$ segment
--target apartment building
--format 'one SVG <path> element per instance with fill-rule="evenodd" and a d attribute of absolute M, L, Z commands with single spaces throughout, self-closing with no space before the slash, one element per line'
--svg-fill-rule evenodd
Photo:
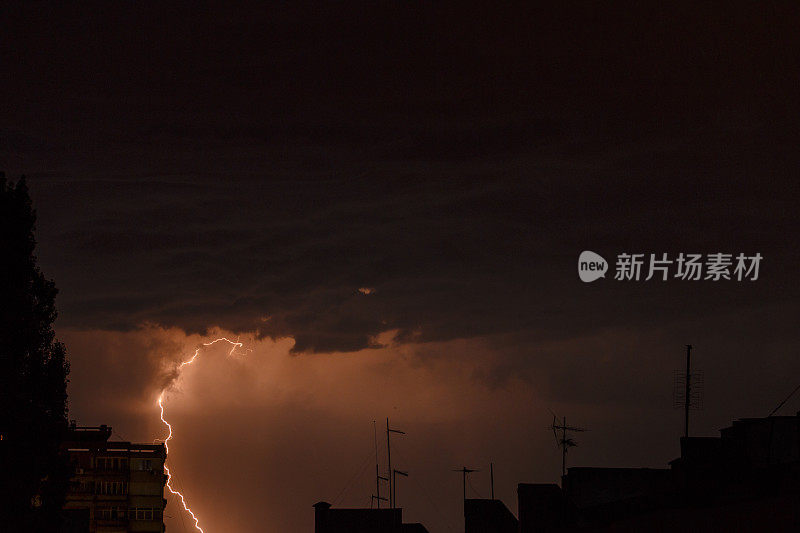
<path fill-rule="evenodd" d="M 163 513 L 166 503 L 163 492 L 166 481 L 164 469 L 166 450 L 163 444 L 136 444 L 131 442 L 110 440 L 113 431 L 110 426 L 82 427 L 71 425 L 63 444 L 70 457 L 73 473 L 64 508 L 67 512 L 70 532 L 95 533 L 164 532 Z"/>

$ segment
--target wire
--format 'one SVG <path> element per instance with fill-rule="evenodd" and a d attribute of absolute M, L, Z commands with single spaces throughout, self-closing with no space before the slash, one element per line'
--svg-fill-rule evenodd
<path fill-rule="evenodd" d="M 468 475 L 467 478 L 467 483 L 471 489 L 479 498 L 484 499 L 484 496 L 473 486 L 469 477 Z"/>
<path fill-rule="evenodd" d="M 773 416 L 799 389 L 800 391 L 800 385 L 798 385 L 774 410 L 767 416 L 769 417 Z"/>
<path fill-rule="evenodd" d="M 357 472 L 349 479 L 333 501 L 333 505 L 337 505 L 346 492 L 355 481 L 362 476 L 365 470 L 370 463 L 373 459 L 373 453 L 371 449 L 365 459 L 361 464 Z"/>
<path fill-rule="evenodd" d="M 416 486 L 421 487 L 422 491 L 425 496 L 424 500 L 439 518 L 439 523 L 445 526 L 448 531 L 457 532 L 458 528 L 453 526 L 449 518 L 444 516 L 438 506 L 434 505 L 435 499 L 428 490 L 425 483 L 420 483 Z M 397 456 L 405 462 L 408 463 L 398 449 L 396 452 Z M 415 482 L 416 478 L 408 478 Z"/>

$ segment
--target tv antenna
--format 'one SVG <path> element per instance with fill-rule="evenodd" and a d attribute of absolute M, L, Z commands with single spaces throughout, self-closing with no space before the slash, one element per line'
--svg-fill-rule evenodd
<path fill-rule="evenodd" d="M 465 467 L 463 467 L 460 469 L 451 470 L 454 472 L 458 472 L 462 473 L 462 481 L 464 508 L 464 514 L 466 518 L 466 494 L 467 474 L 480 471 L 476 469 L 472 469 Z"/>
<path fill-rule="evenodd" d="M 700 410 L 703 408 L 704 386 L 704 375 L 702 371 L 692 371 L 691 366 L 691 355 L 692 345 L 686 345 L 686 372 L 674 371 L 673 396 L 673 407 L 677 409 L 681 407 L 684 411 L 684 437 L 689 438 L 689 410 Z"/>
<path fill-rule="evenodd" d="M 494 478 L 493 467 L 493 463 L 490 462 L 490 496 L 493 501 L 494 499 Z"/>
<path fill-rule="evenodd" d="M 393 469 L 392 474 L 392 483 L 394 490 L 394 502 L 396 506 L 397 498 L 397 480 L 395 476 L 400 475 L 404 477 L 408 477 L 409 473 L 404 471 Z"/>
<path fill-rule="evenodd" d="M 387 498 L 373 495 L 371 497 L 371 501 L 370 508 L 372 508 L 372 507 L 377 500 L 377 505 L 379 509 L 380 507 L 380 501 L 388 501 Z"/>
<path fill-rule="evenodd" d="M 380 476 L 377 437 L 377 432 L 376 421 L 373 419 L 374 433 L 375 461 L 376 487 L 376 494 L 372 496 L 371 504 L 372 506 L 372 502 L 377 502 L 377 508 L 380 509 L 380 502 L 384 501 L 388 503 L 388 499 L 384 497 L 381 497 L 380 488 L 380 482 L 384 481 L 388 482 L 388 477 Z"/>
<path fill-rule="evenodd" d="M 584 432 L 588 430 L 585 428 L 567 425 L 566 417 L 564 415 L 560 424 L 558 422 L 558 418 L 553 412 L 553 420 L 550 429 L 552 429 L 557 445 L 562 451 L 562 477 L 566 475 L 566 456 L 569 448 L 578 446 L 577 441 L 567 435 L 567 432 Z"/>
<path fill-rule="evenodd" d="M 392 510 L 395 506 L 395 501 L 393 489 L 393 484 L 391 479 L 393 470 L 392 469 L 390 445 L 390 435 L 393 433 L 405 435 L 406 432 L 390 428 L 388 416 L 386 422 L 387 449 L 388 471 L 389 497 L 389 505 Z"/>

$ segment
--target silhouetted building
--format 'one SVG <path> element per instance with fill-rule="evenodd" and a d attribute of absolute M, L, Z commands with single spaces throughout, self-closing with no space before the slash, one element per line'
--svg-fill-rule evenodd
<path fill-rule="evenodd" d="M 681 457 L 672 461 L 669 469 L 625 468 L 569 468 L 562 481 L 562 488 L 552 484 L 522 484 L 518 485 L 520 532 L 585 531 L 705 531 L 800 531 L 800 414 L 793 416 L 741 419 L 720 431 L 720 438 L 694 437 L 681 439 Z"/>
<path fill-rule="evenodd" d="M 404 524 L 402 520 L 402 508 L 386 509 L 333 509 L 329 503 L 322 501 L 314 505 L 315 513 L 315 533 L 427 533 L 427 529 L 419 523 Z"/>
<path fill-rule="evenodd" d="M 505 505 L 502 501 L 495 499 L 465 499 L 464 504 L 465 526 L 465 533 L 518 533 L 519 524 L 517 519 Z"/>
<path fill-rule="evenodd" d="M 520 532 L 546 532 L 559 530 L 562 524 L 564 511 L 564 500 L 561 488 L 555 484 L 523 484 L 518 484 L 518 513 L 520 528 Z"/>
<path fill-rule="evenodd" d="M 164 445 L 140 444 L 110 440 L 111 428 L 104 425 L 97 427 L 77 427 L 72 424 L 62 445 L 68 451 L 73 469 L 73 473 L 64 508 L 67 519 L 66 532 L 105 532 L 164 532 L 163 513 L 166 503 L 163 494 L 166 478 L 164 467 L 166 452 Z"/>

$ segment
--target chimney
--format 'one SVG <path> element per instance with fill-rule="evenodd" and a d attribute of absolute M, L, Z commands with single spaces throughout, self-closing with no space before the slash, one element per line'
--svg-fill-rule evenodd
<path fill-rule="evenodd" d="M 325 533 L 326 529 L 326 526 L 328 510 L 332 505 L 324 501 L 321 501 L 313 505 L 315 509 L 315 533 Z"/>

